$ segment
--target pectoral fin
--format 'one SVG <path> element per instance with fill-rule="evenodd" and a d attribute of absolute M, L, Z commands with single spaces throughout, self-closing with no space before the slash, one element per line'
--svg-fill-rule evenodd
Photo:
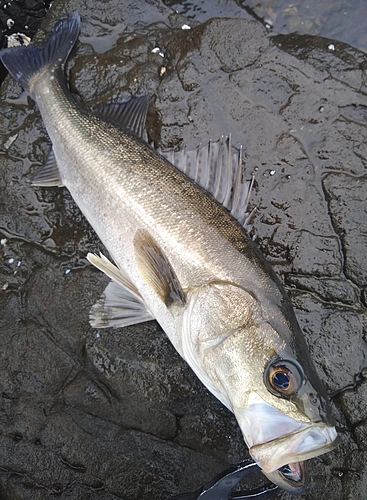
<path fill-rule="evenodd" d="M 90 253 L 87 256 L 89 262 L 106 274 L 112 280 L 107 287 L 98 301 L 92 308 L 90 312 L 90 322 L 93 327 L 98 328 L 105 328 L 109 327 L 118 328 L 153 320 L 154 318 L 148 309 L 143 299 L 136 288 L 125 273 L 114 265 L 104 256 L 100 253 L 100 257 Z"/>
<path fill-rule="evenodd" d="M 174 302 L 184 304 L 185 300 L 184 293 L 175 272 L 163 251 L 151 236 L 147 230 L 138 230 L 134 239 L 135 256 L 140 271 L 145 280 L 158 296 L 165 303 L 167 307 L 171 306 Z"/>

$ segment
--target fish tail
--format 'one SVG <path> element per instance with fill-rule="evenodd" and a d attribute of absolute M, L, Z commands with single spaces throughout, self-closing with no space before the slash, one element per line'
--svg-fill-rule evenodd
<path fill-rule="evenodd" d="M 52 31 L 48 39 L 43 44 L 38 46 L 34 45 L 22 46 L 5 49 L 0 51 L 0 58 L 10 73 L 32 97 L 32 79 L 36 75 L 46 66 L 58 68 L 62 68 L 66 60 L 78 37 L 80 28 L 80 17 L 78 11 L 73 11 L 68 18 L 63 19 L 57 22 Z"/>

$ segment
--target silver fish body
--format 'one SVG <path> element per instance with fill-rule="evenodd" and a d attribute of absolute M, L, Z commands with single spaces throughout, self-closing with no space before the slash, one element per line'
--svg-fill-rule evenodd
<path fill-rule="evenodd" d="M 142 125 L 122 128 L 83 107 L 66 88 L 60 68 L 67 57 L 78 35 L 80 18 L 73 12 L 69 18 L 58 23 L 48 41 L 40 48 L 7 49 L 0 54 L 4 63 L 36 101 L 52 143 L 57 169 L 42 185 L 65 185 L 113 258 L 115 266 L 104 258 L 90 255 L 89 260 L 116 281 L 92 312 L 92 322 L 104 326 L 137 323 L 153 317 L 157 320 L 177 350 L 213 394 L 235 414 L 251 454 L 269 478 L 285 489 L 296 492 L 303 486 L 305 477 L 301 462 L 332 449 L 338 441 L 326 394 L 312 364 L 306 345 L 289 300 L 280 282 L 242 226 L 220 203 L 153 149 L 135 133 Z M 121 323 L 108 319 L 111 295 L 118 297 L 117 286 L 121 289 Z M 16 50 L 21 64 L 13 61 Z M 59 53 L 51 56 L 54 45 Z M 278 469 L 289 466 L 285 473 Z"/>

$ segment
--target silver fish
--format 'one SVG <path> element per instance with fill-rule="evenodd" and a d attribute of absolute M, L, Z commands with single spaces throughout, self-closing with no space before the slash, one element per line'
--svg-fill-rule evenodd
<path fill-rule="evenodd" d="M 303 461 L 334 449 L 338 440 L 326 393 L 315 371 L 303 336 L 288 298 L 280 282 L 244 229 L 247 186 L 241 182 L 241 158 L 232 159 L 229 140 L 189 155 L 184 152 L 172 159 L 176 166 L 152 149 L 143 138 L 147 105 L 146 97 L 135 98 L 125 103 L 111 103 L 92 112 L 83 107 L 70 92 L 64 82 L 62 68 L 78 37 L 80 26 L 79 13 L 73 12 L 69 17 L 58 22 L 44 45 L 5 49 L 0 54 L 3 63 L 37 103 L 53 147 L 43 170 L 34 177 L 34 184 L 46 186 L 66 186 L 114 260 L 115 265 L 103 256 L 87 255 L 90 262 L 107 274 L 112 280 L 98 303 L 93 307 L 90 315 L 92 325 L 121 327 L 155 318 L 178 351 L 205 385 L 236 417 L 251 455 L 272 481 L 288 491 L 301 492 L 306 478 Z"/>

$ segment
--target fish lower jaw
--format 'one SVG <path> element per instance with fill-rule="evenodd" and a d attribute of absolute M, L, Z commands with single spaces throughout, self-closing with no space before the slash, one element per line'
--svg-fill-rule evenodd
<path fill-rule="evenodd" d="M 306 471 L 304 462 L 297 462 L 288 464 L 280 469 L 270 473 L 266 473 L 262 471 L 267 478 L 272 482 L 284 490 L 289 492 L 295 495 L 301 495 L 306 491 L 307 487 L 307 482 Z"/>
<path fill-rule="evenodd" d="M 320 424 L 304 428 L 298 432 L 264 443 L 252 446 L 249 450 L 251 456 L 257 463 L 264 473 L 271 473 L 279 469 L 284 466 L 310 459 L 332 450 L 340 443 L 335 428 Z"/>

